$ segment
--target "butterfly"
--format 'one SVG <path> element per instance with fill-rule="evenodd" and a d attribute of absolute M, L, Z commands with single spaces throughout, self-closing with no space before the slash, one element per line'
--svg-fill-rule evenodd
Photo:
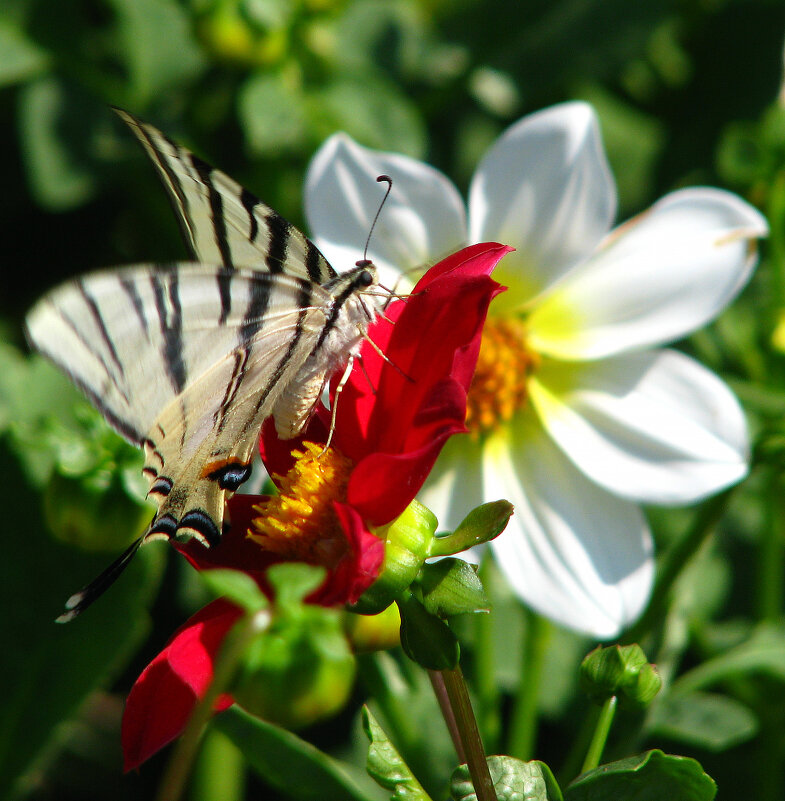
<path fill-rule="evenodd" d="M 235 181 L 129 113 L 116 109 L 149 154 L 170 196 L 193 261 L 143 265 L 91 273 L 54 289 L 35 304 L 25 320 L 29 343 L 64 371 L 122 436 L 145 450 L 144 474 L 158 509 L 146 531 L 95 581 L 69 598 L 58 622 L 71 621 L 113 582 L 142 543 L 155 539 L 196 539 L 209 548 L 221 540 L 225 502 L 248 477 L 262 422 L 271 417 L 282 440 L 295 437 L 307 423 L 330 376 L 355 356 L 379 310 L 378 273 L 366 259 L 339 275 L 304 234 Z"/>

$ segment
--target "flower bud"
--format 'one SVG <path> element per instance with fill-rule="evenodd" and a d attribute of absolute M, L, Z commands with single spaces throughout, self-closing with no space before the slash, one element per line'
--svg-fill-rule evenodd
<path fill-rule="evenodd" d="M 662 683 L 655 665 L 648 663 L 645 655 L 638 644 L 626 646 L 598 647 L 585 657 L 580 668 L 582 687 L 590 698 L 600 704 L 612 696 L 617 696 L 621 705 L 630 708 L 646 708 L 659 691 Z"/>
<path fill-rule="evenodd" d="M 385 537 L 385 552 L 384 561 L 378 577 L 374 583 L 353 607 L 352 611 L 362 614 L 376 614 L 386 608 L 408 588 L 417 577 L 425 560 L 430 554 L 431 545 L 437 526 L 437 520 L 431 511 L 414 499 L 400 516 L 389 525 L 378 530 L 377 535 Z"/>
<path fill-rule="evenodd" d="M 271 722 L 293 729 L 304 727 L 339 711 L 349 698 L 355 676 L 355 663 L 336 611 L 315 607 L 303 607 L 302 613 L 293 618 L 285 616 L 257 638 L 250 646 L 232 693 L 235 700 L 249 712 Z"/>

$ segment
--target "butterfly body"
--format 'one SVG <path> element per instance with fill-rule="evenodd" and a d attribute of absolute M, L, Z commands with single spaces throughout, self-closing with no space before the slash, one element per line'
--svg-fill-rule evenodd
<path fill-rule="evenodd" d="M 261 424 L 271 416 L 282 439 L 295 437 L 307 422 L 330 375 L 355 355 L 377 313 L 378 280 L 375 268 L 367 261 L 340 275 L 303 234 L 229 178 L 126 112 L 118 112 L 141 140 L 164 181 L 196 262 L 136 266 L 89 274 L 53 290 L 34 306 L 25 322 L 30 343 L 65 371 L 119 432 L 144 450 L 149 493 L 159 509 L 141 540 L 195 538 L 208 547 L 220 541 L 225 500 L 248 478 Z M 77 615 L 95 596 L 92 586 L 69 599 L 65 620 Z M 113 579 L 133 552 L 130 548 L 107 572 Z M 104 575 L 95 581 L 102 592 L 108 580 Z"/>

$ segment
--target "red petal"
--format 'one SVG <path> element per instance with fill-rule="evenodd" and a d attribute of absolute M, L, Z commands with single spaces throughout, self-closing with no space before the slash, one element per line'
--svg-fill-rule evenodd
<path fill-rule="evenodd" d="M 202 698 L 212 680 L 214 660 L 221 643 L 231 627 L 241 614 L 241 610 L 225 601 L 218 600 L 199 611 L 177 632 L 167 645 L 144 670 L 133 686 L 127 700 L 122 727 L 122 743 L 124 755 L 124 769 L 128 771 L 135 768 L 182 733 L 197 701 Z M 216 712 L 226 708 L 233 702 L 229 696 L 223 696 L 216 706 Z"/>
<path fill-rule="evenodd" d="M 355 603 L 377 578 L 384 558 L 384 542 L 368 530 L 361 517 L 350 505 L 335 502 L 334 507 L 350 544 L 350 551 L 330 572 L 325 581 L 307 600 L 311 603 L 327 606 L 334 606 Z"/>

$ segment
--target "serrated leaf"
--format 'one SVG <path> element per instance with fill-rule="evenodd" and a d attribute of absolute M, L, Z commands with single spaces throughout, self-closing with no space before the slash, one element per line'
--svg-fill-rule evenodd
<path fill-rule="evenodd" d="M 250 613 L 256 612 L 268 606 L 268 600 L 257 584 L 249 575 L 238 570 L 226 569 L 203 570 L 199 574 L 201 578 L 215 596 L 225 598 Z"/>
<path fill-rule="evenodd" d="M 437 562 L 424 565 L 419 583 L 423 597 L 423 604 L 429 613 L 441 617 L 447 617 L 460 614 L 489 611 L 489 604 L 475 567 L 460 559 L 446 558 Z"/>
<path fill-rule="evenodd" d="M 401 801 L 431 801 L 424 790 L 367 707 L 363 707 L 362 714 L 363 727 L 370 742 L 366 765 L 368 773 L 382 787 L 393 792 L 392 798 Z"/>
<path fill-rule="evenodd" d="M 508 756 L 490 756 L 487 761 L 497 801 L 562 801 L 562 793 L 550 769 L 545 763 L 538 761 L 525 762 Z M 451 794 L 454 801 L 478 801 L 467 765 L 460 765 L 451 778 Z"/>
<path fill-rule="evenodd" d="M 564 801 L 647 801 L 711 801 L 715 797 L 717 790 L 716 784 L 703 770 L 700 764 L 694 759 L 666 754 L 659 750 L 653 750 L 642 754 L 604 765 L 581 775 L 567 787 L 564 793 Z"/>
<path fill-rule="evenodd" d="M 288 797 L 302 801 L 378 801 L 378 796 L 364 775 L 351 766 L 334 759 L 292 733 L 265 721 L 253 717 L 234 705 L 216 719 L 214 725 L 232 741 L 242 752 L 249 765 L 269 784 L 285 793 Z"/>
<path fill-rule="evenodd" d="M 722 751 L 752 738 L 758 732 L 758 720 L 751 709 L 735 699 L 716 694 L 697 692 L 692 692 L 685 695 L 669 693 L 656 707 L 647 728 L 648 733 L 666 737 L 712 751 Z"/>

